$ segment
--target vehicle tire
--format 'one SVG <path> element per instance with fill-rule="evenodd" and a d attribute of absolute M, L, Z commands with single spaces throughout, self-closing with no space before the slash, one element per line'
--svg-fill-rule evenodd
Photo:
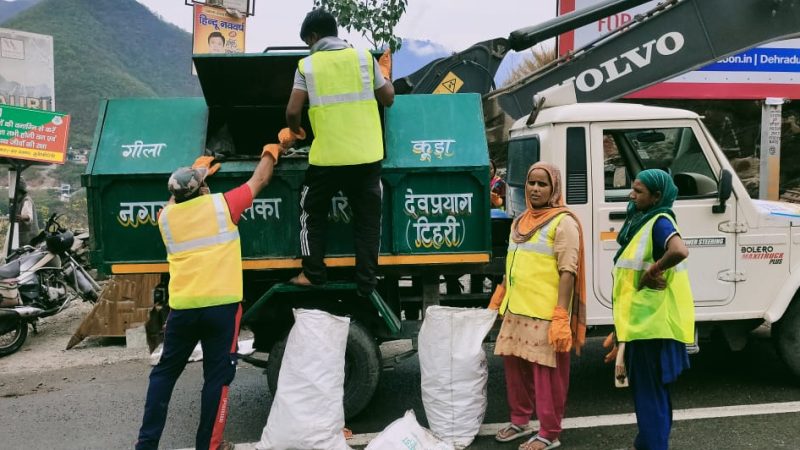
<path fill-rule="evenodd" d="M 381 363 L 379 347 L 372 335 L 364 326 L 357 322 L 351 322 L 349 329 L 345 360 L 344 409 L 346 419 L 350 419 L 360 413 L 369 403 L 377 388 L 381 371 Z M 287 341 L 286 336 L 273 345 L 268 357 L 266 368 L 267 379 L 270 390 L 274 395 L 277 390 L 279 372 Z"/>
<path fill-rule="evenodd" d="M 796 296 L 791 303 L 781 319 L 773 325 L 772 331 L 778 353 L 788 367 L 795 376 L 800 377 L 800 297 Z"/>
<path fill-rule="evenodd" d="M 6 323 L 0 324 L 0 357 L 9 355 L 19 350 L 26 340 L 28 333 L 28 325 L 27 321 L 21 320 L 16 320 L 14 324 Z"/>

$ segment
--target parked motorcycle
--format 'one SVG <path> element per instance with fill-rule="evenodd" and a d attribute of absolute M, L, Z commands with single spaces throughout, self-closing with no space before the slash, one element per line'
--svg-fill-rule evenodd
<path fill-rule="evenodd" d="M 74 298 L 79 297 L 86 301 L 95 302 L 98 297 L 100 286 L 75 259 L 74 255 L 83 245 L 83 240 L 61 225 L 58 221 L 58 216 L 54 214 L 48 220 L 44 230 L 31 243 L 16 250 L 9 255 L 4 265 L 0 267 L 0 356 L 12 354 L 21 348 L 27 337 L 29 324 L 36 330 L 37 319 L 54 315 L 64 310 Z"/>

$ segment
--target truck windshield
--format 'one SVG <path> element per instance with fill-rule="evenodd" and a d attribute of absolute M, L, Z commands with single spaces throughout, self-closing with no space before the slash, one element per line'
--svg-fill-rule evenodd
<path fill-rule="evenodd" d="M 690 126 L 670 128 L 627 129 L 604 129 L 603 137 L 606 201 L 627 201 L 632 182 L 637 172 L 647 169 L 660 169 L 669 173 L 673 178 L 679 190 L 679 198 L 703 197 L 716 195 L 717 185 L 716 177 L 707 160 Z"/>
<path fill-rule="evenodd" d="M 508 191 L 507 195 L 508 211 L 512 216 L 524 211 L 526 207 L 524 195 L 524 190 L 529 167 L 540 160 L 540 143 L 538 135 L 534 135 L 523 138 L 510 140 L 508 147 L 508 173 L 507 177 Z"/>

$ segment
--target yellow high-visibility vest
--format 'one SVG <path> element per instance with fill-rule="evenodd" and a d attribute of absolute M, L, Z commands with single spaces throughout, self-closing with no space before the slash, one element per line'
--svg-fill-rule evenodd
<path fill-rule="evenodd" d="M 242 264 L 240 242 L 238 229 L 231 219 L 228 206 L 222 194 L 200 196 L 185 202 L 166 206 L 162 211 L 158 221 L 161 235 L 167 250 L 170 277 L 169 288 L 169 306 L 173 309 L 187 309 L 214 306 L 239 302 L 243 296 Z"/>
<path fill-rule="evenodd" d="M 547 320 L 551 320 L 553 311 L 557 304 L 558 298 L 559 273 L 554 249 L 555 235 L 559 224 L 567 213 L 563 213 L 556 216 L 538 230 L 527 242 L 519 244 L 510 239 L 506 261 L 506 293 L 501 304 L 499 311 L 501 315 L 508 311 L 514 314 Z"/>
<path fill-rule="evenodd" d="M 645 339 L 671 339 L 690 344 L 694 341 L 694 302 L 685 261 L 665 271 L 666 287 L 663 291 L 646 288 L 638 289 L 639 282 L 643 274 L 654 262 L 652 232 L 653 227 L 658 217 L 665 217 L 671 221 L 677 230 L 677 225 L 669 214 L 660 214 L 648 221 L 637 233 L 625 248 L 615 264 L 613 271 L 613 315 L 617 338 L 621 342 Z"/>
<path fill-rule="evenodd" d="M 309 157 L 309 164 L 320 166 L 336 166 L 372 163 L 383 159 L 383 145 L 382 130 L 374 92 L 374 59 L 369 52 L 348 48 L 339 50 L 318 51 L 298 62 L 299 72 L 305 76 L 309 102 L 309 117 L 314 135 Z"/>

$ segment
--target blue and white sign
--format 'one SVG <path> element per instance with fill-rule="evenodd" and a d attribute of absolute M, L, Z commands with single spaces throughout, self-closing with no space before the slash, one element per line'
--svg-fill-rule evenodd
<path fill-rule="evenodd" d="M 747 72 L 800 73 L 800 48 L 768 48 L 758 47 L 729 57 L 716 63 L 707 66 L 701 69 L 701 71 L 724 71 Z"/>

